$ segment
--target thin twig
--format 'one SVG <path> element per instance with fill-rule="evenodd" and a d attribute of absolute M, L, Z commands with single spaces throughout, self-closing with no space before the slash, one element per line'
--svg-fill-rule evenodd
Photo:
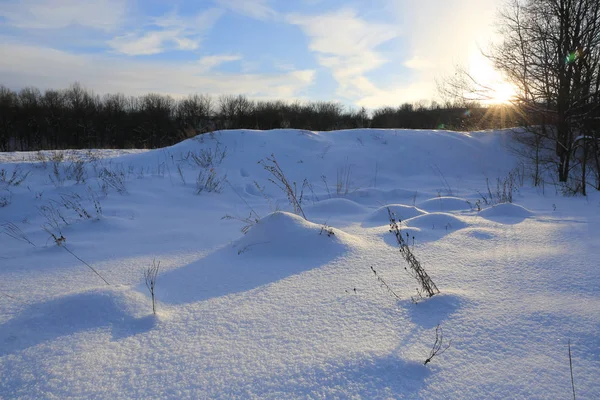
<path fill-rule="evenodd" d="M 419 282 L 422 291 L 423 291 L 430 297 L 440 293 L 438 288 L 416 258 L 410 249 L 407 243 L 404 239 L 400 230 L 399 223 L 394 214 L 388 206 L 387 209 L 390 222 L 390 232 L 393 233 L 396 238 L 400 253 L 407 263 L 411 270 L 405 267 L 405 270 Z M 419 298 L 421 296 L 421 292 L 417 290 Z M 408 239 L 408 232 L 407 234 L 407 241 Z"/>
<path fill-rule="evenodd" d="M 572 385 L 573 399 L 576 400 L 576 396 L 575 389 L 574 381 L 573 368 L 571 350 L 570 340 L 569 338 L 568 345 L 568 351 L 570 368 L 571 380 Z"/>
<path fill-rule="evenodd" d="M 13 296 L 7 294 L 3 292 L 1 294 L 6 297 L 11 299 L 20 303 L 26 303 L 21 300 Z"/>
<path fill-rule="evenodd" d="M 305 187 L 309 182 L 305 179 L 303 183 L 299 194 L 298 192 L 296 182 L 290 183 L 278 162 L 272 153 L 271 157 L 267 157 L 259 162 L 263 167 L 267 171 L 274 177 L 267 179 L 285 193 L 290 204 L 293 208 L 295 213 L 302 216 L 306 221 L 307 219 L 302 207 L 302 201 Z"/>
<path fill-rule="evenodd" d="M 380 283 L 398 300 L 401 300 L 400 296 L 397 295 L 393 290 L 378 274 L 375 269 L 371 266 L 371 269 Z"/>
<path fill-rule="evenodd" d="M 79 257 L 66 247 L 66 245 L 62 244 L 60 244 L 59 247 L 61 247 L 64 249 L 84 264 L 89 268 L 97 275 L 108 285 L 110 285 L 110 283 L 104 278 L 89 264 Z"/>
<path fill-rule="evenodd" d="M 10 237 L 14 239 L 23 241 L 35 247 L 37 246 L 32 242 L 31 242 L 27 236 L 18 226 L 11 222 L 9 222 L 2 225 L 3 227 L 3 233 Z"/>
<path fill-rule="evenodd" d="M 429 357 L 425 360 L 424 365 L 427 365 L 435 356 L 443 354 L 450 346 L 451 342 L 447 343 L 444 347 L 443 340 L 443 331 L 439 323 L 436 327 L 436 332 L 435 341 L 429 354 Z"/>

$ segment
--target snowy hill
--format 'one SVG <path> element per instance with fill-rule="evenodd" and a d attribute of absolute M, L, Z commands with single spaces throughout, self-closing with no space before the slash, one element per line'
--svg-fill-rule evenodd
<path fill-rule="evenodd" d="M 293 398 L 554 399 L 572 396 L 567 344 L 570 340 L 577 398 L 594 398 L 600 391 L 600 251 L 597 246 L 600 222 L 600 197 L 595 193 L 585 198 L 557 196 L 553 188 L 542 191 L 529 187 L 528 170 L 507 148 L 511 137 L 505 132 L 458 132 L 366 129 L 328 132 L 290 130 L 217 132 L 190 139 L 168 148 L 148 151 L 82 151 L 0 154 L 0 398 L 224 398 Z M 389 231 L 388 206 L 398 219 L 410 248 L 442 293 L 413 304 L 417 282 L 407 273 L 394 236 Z M 161 261 L 156 287 L 157 311 L 155 316 L 142 273 L 155 261 Z M 511 192 L 513 203 L 496 204 L 502 195 L 495 185 L 513 171 L 522 178 Z M 426 364 L 439 325 L 450 348 Z M 299 204 L 291 202 L 272 172 L 282 171 Z M 397 298 L 377 280 L 370 267 L 391 287 Z"/>

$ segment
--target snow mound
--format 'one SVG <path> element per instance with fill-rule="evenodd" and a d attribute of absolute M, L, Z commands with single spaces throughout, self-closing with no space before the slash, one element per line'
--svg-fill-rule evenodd
<path fill-rule="evenodd" d="M 342 198 L 333 198 L 320 201 L 314 204 L 304 207 L 305 214 L 314 215 L 347 215 L 362 214 L 366 212 L 366 208 L 356 202 Z"/>
<path fill-rule="evenodd" d="M 399 204 L 392 204 L 381 207 L 372 213 L 363 221 L 362 227 L 369 227 L 385 225 L 389 224 L 388 207 L 395 215 L 397 220 L 403 221 L 414 217 L 426 214 L 427 212 L 416 207 Z"/>
<path fill-rule="evenodd" d="M 410 227 L 418 228 L 424 231 L 427 230 L 443 230 L 448 231 L 462 229 L 470 225 L 462 219 L 451 214 L 438 212 L 425 214 L 408 219 L 402 222 L 407 226 Z"/>
<path fill-rule="evenodd" d="M 326 264 L 343 253 L 362 244 L 359 239 L 340 230 L 316 224 L 305 220 L 301 217 L 287 212 L 275 212 L 263 218 L 249 230 L 247 234 L 233 243 L 185 266 L 167 272 L 159 277 L 158 297 L 161 301 L 171 304 L 192 303 L 249 291 Z"/>
<path fill-rule="evenodd" d="M 358 244 L 358 239 L 337 229 L 330 228 L 334 234 L 330 234 L 320 225 L 310 222 L 297 215 L 291 213 L 278 211 L 268 215 L 251 228 L 245 236 L 235 242 L 233 246 L 239 254 L 247 252 L 268 257 L 284 257 L 288 258 L 299 257 L 304 258 L 312 256 L 337 255 L 347 250 L 353 245 Z"/>
<path fill-rule="evenodd" d="M 466 199 L 454 197 L 436 197 L 424 201 L 419 204 L 419 208 L 429 212 L 440 212 L 455 211 L 470 210 L 471 208 Z"/>
<path fill-rule="evenodd" d="M 113 338 L 127 337 L 151 329 L 155 323 L 155 319 L 152 314 L 151 301 L 139 292 L 123 287 L 112 287 L 87 291 L 57 298 L 44 303 L 31 305 L 17 316 L 0 326 L 0 355 L 13 351 L 28 348 L 60 337 L 73 335 L 79 332 L 108 327 L 112 329 Z"/>
<path fill-rule="evenodd" d="M 510 203 L 501 203 L 503 204 L 498 204 L 483 210 L 478 214 L 483 217 L 489 219 L 503 219 L 501 218 L 519 219 L 521 220 L 533 216 L 533 213 L 529 210 L 519 205 L 514 204 Z"/>

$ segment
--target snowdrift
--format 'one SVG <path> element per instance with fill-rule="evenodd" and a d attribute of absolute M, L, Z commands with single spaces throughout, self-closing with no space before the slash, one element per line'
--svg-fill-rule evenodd
<path fill-rule="evenodd" d="M 365 227 L 372 227 L 376 226 L 389 225 L 389 217 L 388 208 L 393 212 L 397 221 L 402 221 L 425 214 L 426 212 L 416 207 L 399 204 L 391 204 L 379 208 L 364 219 L 362 225 Z"/>
<path fill-rule="evenodd" d="M 482 210 L 479 215 L 483 217 L 491 220 L 502 221 L 507 219 L 510 221 L 518 220 L 522 220 L 533 216 L 534 214 L 529 210 L 519 205 L 511 203 L 501 203 L 493 206 Z"/>
<path fill-rule="evenodd" d="M 408 219 L 402 222 L 408 227 L 418 228 L 422 230 L 436 230 L 451 231 L 466 228 L 469 224 L 464 219 L 448 213 L 435 212 L 424 214 Z"/>
<path fill-rule="evenodd" d="M 243 237 L 233 243 L 232 247 L 239 255 L 244 254 L 254 257 L 272 257 L 293 258 L 297 257 L 306 258 L 338 255 L 360 244 L 359 240 L 339 230 L 310 222 L 297 215 L 286 212 L 274 212 L 258 221 Z"/>
<path fill-rule="evenodd" d="M 347 216 L 352 215 L 360 215 L 369 212 L 367 208 L 351 200 L 344 198 L 332 198 L 319 201 L 313 204 L 312 203 L 303 208 L 309 219 L 320 218 L 318 219 L 341 215 Z"/>
<path fill-rule="evenodd" d="M 323 265 L 348 252 L 355 251 L 361 247 L 361 240 L 338 229 L 312 223 L 295 214 L 284 212 L 275 212 L 261 219 L 243 236 L 231 244 L 217 250 L 201 260 L 167 273 L 160 277 L 159 297 L 168 303 L 177 304 L 195 302 L 254 289 Z"/>
<path fill-rule="evenodd" d="M 466 199 L 454 197 L 443 196 L 429 199 L 423 202 L 419 203 L 420 208 L 429 212 L 433 212 L 438 211 L 438 212 L 461 211 L 469 210 L 472 208 L 469 204 Z"/>

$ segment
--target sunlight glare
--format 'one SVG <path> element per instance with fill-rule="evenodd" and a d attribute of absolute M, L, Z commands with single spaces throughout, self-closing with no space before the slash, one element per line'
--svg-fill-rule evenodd
<path fill-rule="evenodd" d="M 504 104 L 508 103 L 516 96 L 516 92 L 514 86 L 504 80 L 500 74 L 495 70 L 487 59 L 479 53 L 472 54 L 470 61 L 470 73 L 477 82 L 486 87 L 490 88 L 490 91 L 486 95 L 489 99 L 483 102 L 485 103 L 494 104 Z"/>
<path fill-rule="evenodd" d="M 506 82 L 499 82 L 490 86 L 493 91 L 491 95 L 490 103 L 497 103 L 504 104 L 509 103 L 515 98 L 516 94 L 514 87 L 510 84 Z"/>

